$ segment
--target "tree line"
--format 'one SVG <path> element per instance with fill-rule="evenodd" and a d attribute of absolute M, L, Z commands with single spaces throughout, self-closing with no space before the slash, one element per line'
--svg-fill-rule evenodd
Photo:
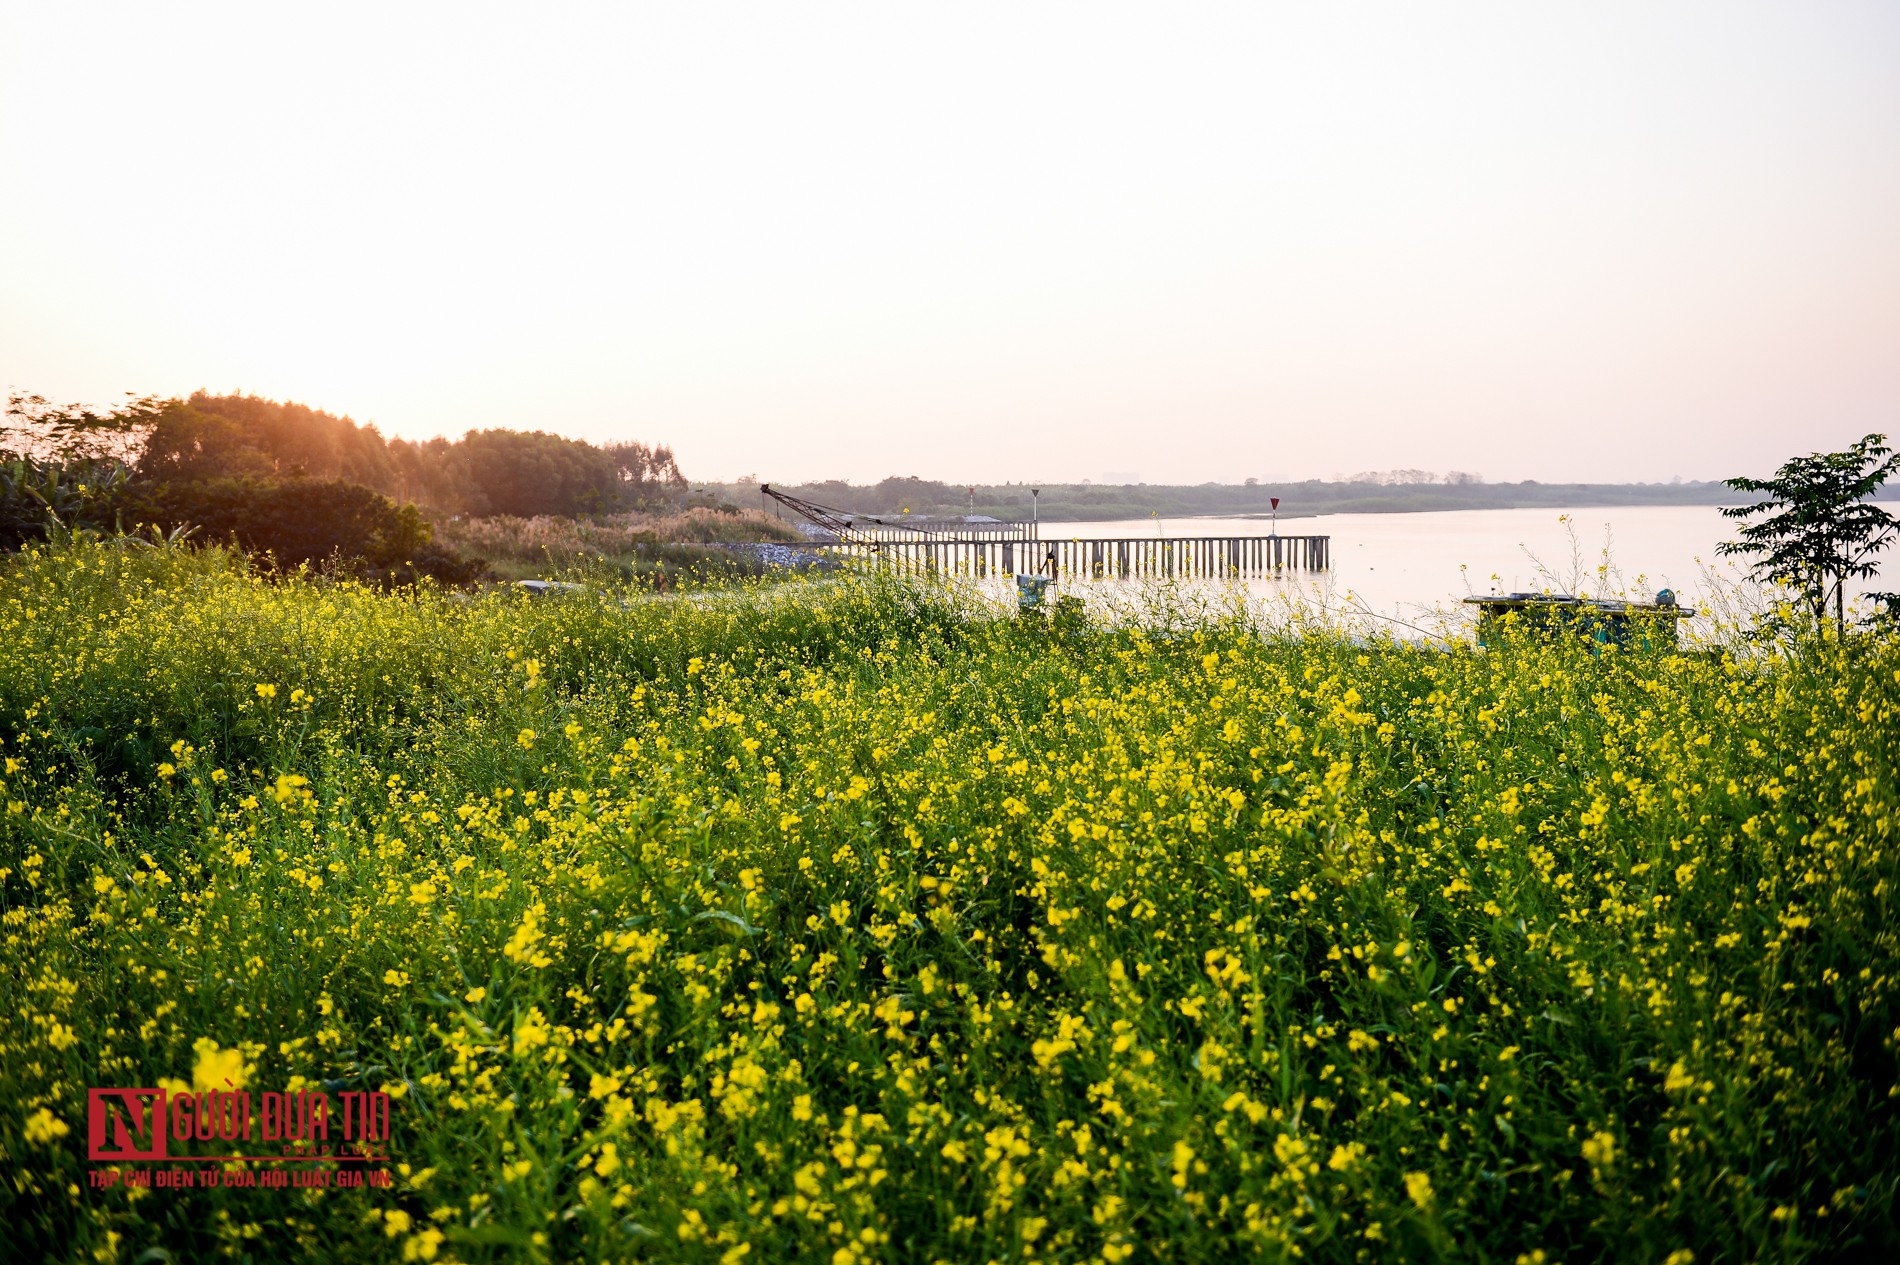
<path fill-rule="evenodd" d="M 40 395 L 12 394 L 0 440 L 0 549 L 15 549 L 56 529 L 122 530 L 149 525 L 166 532 L 197 530 L 292 566 L 339 556 L 392 579 L 428 573 L 449 580 L 467 579 L 481 564 L 435 547 L 425 508 L 440 515 L 564 516 L 676 507 L 686 494 L 686 481 L 669 446 L 632 442 L 598 445 L 540 431 L 474 429 L 458 440 L 411 441 L 384 437 L 376 428 L 308 406 L 237 393 L 220 396 L 201 391 L 184 398 L 136 397 L 110 409 L 55 405 Z"/>
<path fill-rule="evenodd" d="M 384 437 L 377 428 L 307 406 L 244 394 L 214 395 L 201 390 L 184 399 L 139 398 L 108 411 L 50 404 L 44 397 L 14 394 L 9 400 L 1 449 L 10 457 L 70 462 L 114 462 L 147 480 L 184 484 L 226 478 L 253 479 L 315 478 L 359 484 L 400 502 L 414 502 L 449 513 L 531 515 L 603 512 L 667 502 L 687 483 L 669 446 L 629 442 L 601 446 L 545 432 L 502 429 L 471 430 L 459 441 L 438 438 L 419 442 Z"/>

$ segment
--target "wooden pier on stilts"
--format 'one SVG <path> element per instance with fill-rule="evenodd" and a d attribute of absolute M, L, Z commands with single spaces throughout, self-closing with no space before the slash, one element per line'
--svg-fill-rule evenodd
<path fill-rule="evenodd" d="M 1004 521 L 976 515 L 943 519 L 864 515 L 812 502 L 763 484 L 760 495 L 790 508 L 824 534 L 813 545 L 835 555 L 910 574 L 1011 575 L 1042 574 L 1052 579 L 1265 578 L 1293 571 L 1323 571 L 1330 567 L 1329 535 L 1262 535 L 1042 538 L 1038 519 Z"/>
<path fill-rule="evenodd" d="M 1165 578 L 1262 578 L 1294 571 L 1323 571 L 1330 566 L 1330 537 L 1314 535 L 1270 535 L 1151 538 L 1073 538 L 1055 539 L 978 537 L 925 539 L 892 537 L 871 541 L 846 541 L 826 546 L 834 555 L 857 558 L 907 574 L 998 575 L 1048 573 L 1051 559 L 1058 577 L 1100 579 Z"/>

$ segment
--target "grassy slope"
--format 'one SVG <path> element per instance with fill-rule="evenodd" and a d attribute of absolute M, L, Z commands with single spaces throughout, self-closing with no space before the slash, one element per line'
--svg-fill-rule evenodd
<path fill-rule="evenodd" d="M 803 542 L 803 535 L 752 509 L 727 514 L 701 507 L 674 513 L 627 513 L 582 519 L 545 516 L 528 519 L 506 516 L 438 518 L 434 525 L 435 541 L 464 556 L 483 558 L 496 576 L 506 580 L 579 574 L 593 579 L 650 580 L 661 570 L 707 577 L 760 573 L 764 568 L 746 554 L 706 546 L 755 541 Z"/>
<path fill-rule="evenodd" d="M 1258 635 L 1222 619 L 1065 638 L 977 618 L 950 595 L 850 582 L 705 602 L 477 601 L 254 581 L 207 555 L 85 549 L 15 561 L 0 581 L 0 853 L 7 927 L 0 987 L 0 1136 L 16 1250 L 79 1259 L 116 1240 L 121 1260 L 158 1245 L 189 1259 L 229 1246 L 276 1258 L 615 1258 L 755 1260 L 1202 1259 L 1295 1242 L 1309 1259 L 1547 1251 L 1552 1259 L 1834 1255 L 1896 1243 L 1895 744 L 1900 648 L 1890 638 L 1750 667 L 1711 657 L 1592 659 L 1566 648 L 1447 654 Z M 412 1168 L 388 1194 L 203 1191 L 134 1201 L 84 1187 L 84 1088 L 234 1071 L 233 1048 L 254 1090 L 308 1081 L 400 1091 L 395 1150 Z"/>

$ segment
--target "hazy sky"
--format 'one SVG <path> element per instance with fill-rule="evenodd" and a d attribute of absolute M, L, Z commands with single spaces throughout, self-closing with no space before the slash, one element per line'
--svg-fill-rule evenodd
<path fill-rule="evenodd" d="M 412 438 L 497 425 L 672 442 L 689 476 L 1191 481 L 1288 478 L 1399 467 L 1473 470 L 1495 479 L 1660 479 L 1765 472 L 1785 456 L 1900 427 L 1900 4 L 999 4 L 102 4 L 0 0 L 0 383 L 73 401 L 233 388 L 325 408 Z"/>

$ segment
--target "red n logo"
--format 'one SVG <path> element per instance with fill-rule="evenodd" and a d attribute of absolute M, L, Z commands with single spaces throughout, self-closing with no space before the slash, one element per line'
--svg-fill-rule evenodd
<path fill-rule="evenodd" d="M 88 1090 L 88 1157 L 93 1160 L 164 1160 L 167 1152 L 166 1091 L 162 1089 L 95 1089 Z"/>

